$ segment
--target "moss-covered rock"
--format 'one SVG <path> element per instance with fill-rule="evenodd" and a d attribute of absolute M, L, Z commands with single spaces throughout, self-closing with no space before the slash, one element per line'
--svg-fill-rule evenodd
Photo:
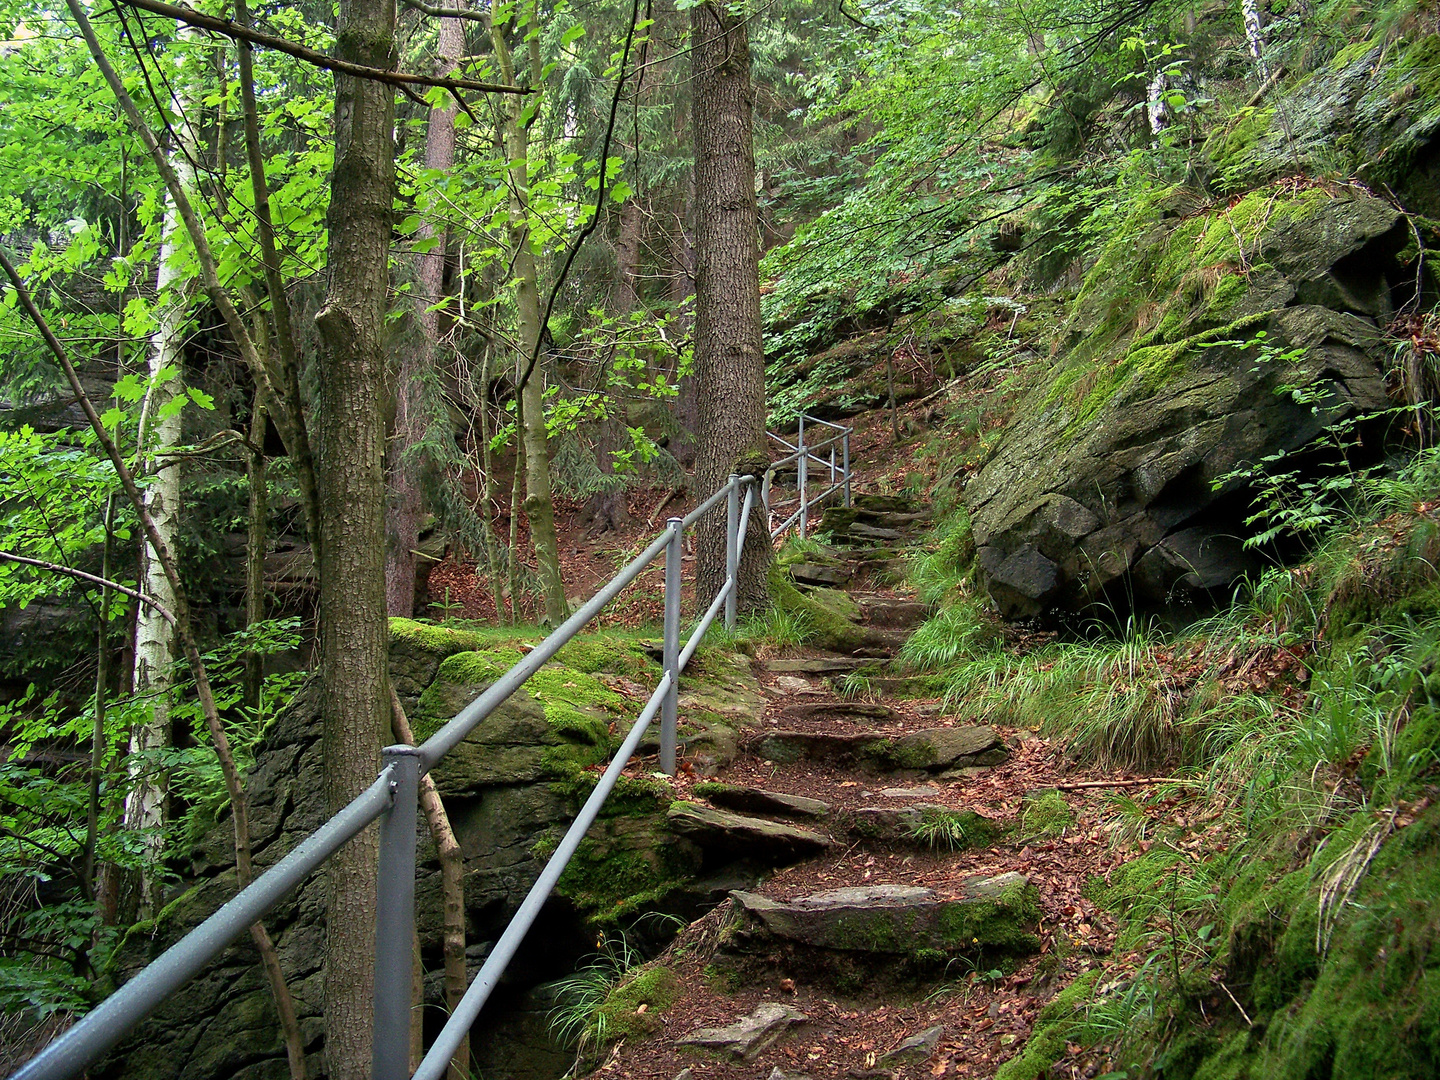
<path fill-rule="evenodd" d="M 964 491 L 976 541 L 978 579 L 1007 616 L 1094 603 L 1123 575 L 1132 600 L 1163 605 L 1178 592 L 1218 590 L 1252 568 L 1254 555 L 1243 548 L 1246 508 L 1235 471 L 1262 459 L 1311 445 L 1330 425 L 1385 408 L 1384 347 L 1374 319 L 1388 315 L 1388 278 L 1407 229 L 1396 209 L 1356 190 L 1272 189 L 1252 193 L 1232 206 L 1180 219 L 1167 218 L 1158 202 L 1139 209 L 1088 275 L 1067 325 L 1065 347 L 1050 376 L 1019 409 L 1000 446 Z M 1320 408 L 1296 399 L 1295 386 L 1319 396 Z"/>
<path fill-rule="evenodd" d="M 1266 107 L 1245 109 L 1207 140 L 1205 150 L 1224 185 L 1236 190 L 1301 170 L 1317 175 L 1360 176 L 1378 189 L 1387 184 L 1416 211 L 1440 218 L 1440 189 L 1435 141 L 1440 128 L 1440 35 L 1412 34 L 1396 39 L 1386 30 L 1373 39 L 1343 48 L 1327 63 L 1276 94 Z"/>
<path fill-rule="evenodd" d="M 402 618 L 390 618 L 389 623 L 390 633 L 389 670 L 392 683 L 406 708 L 412 711 L 421 694 L 434 678 L 442 661 L 452 654 L 484 648 L 487 642 L 482 633 L 435 625 Z"/>
<path fill-rule="evenodd" d="M 858 605 L 846 594 L 838 590 L 822 588 L 804 591 L 796 587 L 783 567 L 777 563 L 772 566 L 769 578 L 771 598 L 776 607 L 803 620 L 809 641 L 819 647 L 842 653 L 855 653 L 873 644 L 874 633 L 856 622 L 860 614 Z"/>
<path fill-rule="evenodd" d="M 626 712 L 626 701 L 594 676 L 553 662 L 544 667 L 475 728 L 433 771 L 442 794 L 463 794 L 484 786 L 520 783 L 570 776 L 609 756 L 611 723 Z M 456 653 L 442 661 L 433 681 L 420 697 L 414 721 L 416 738 L 423 740 L 472 701 L 523 656 L 518 649 L 503 647 L 488 650 Z"/>
<path fill-rule="evenodd" d="M 1020 826 L 1021 836 L 1027 840 L 1037 838 L 1058 836 L 1075 823 L 1074 815 L 1063 794 L 1054 788 L 1026 793 L 1022 799 Z"/>

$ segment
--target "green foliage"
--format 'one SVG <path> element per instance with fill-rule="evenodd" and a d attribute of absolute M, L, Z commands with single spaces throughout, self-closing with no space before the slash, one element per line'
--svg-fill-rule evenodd
<path fill-rule="evenodd" d="M 912 839 L 936 851 L 959 851 L 974 847 L 983 847 L 993 843 L 997 830 L 993 824 L 973 812 L 954 811 L 941 808 L 924 808 L 911 831 Z"/>
<path fill-rule="evenodd" d="M 598 955 L 574 974 L 549 985 L 558 1002 L 548 1015 L 552 1037 L 576 1054 L 576 1072 L 589 1068 L 613 1042 L 623 1038 L 637 1040 L 654 1034 L 664 1026 L 660 1014 L 678 999 L 682 987 L 672 969 L 656 964 L 637 970 L 643 959 L 622 934 L 604 935 Z"/>

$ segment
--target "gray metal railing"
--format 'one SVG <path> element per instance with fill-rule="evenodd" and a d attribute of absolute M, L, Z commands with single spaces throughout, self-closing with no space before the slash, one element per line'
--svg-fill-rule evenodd
<path fill-rule="evenodd" d="M 380 819 L 372 1080 L 403 1080 L 408 1077 L 417 826 L 418 780 L 549 660 L 664 551 L 666 556 L 663 674 L 650 698 L 575 819 L 415 1073 L 414 1080 L 439 1080 L 658 712 L 661 716 L 660 765 L 671 776 L 676 770 L 679 677 L 723 606 L 726 628 L 734 628 L 739 564 L 755 494 L 754 477 L 731 476 L 725 485 L 683 518 L 669 518 L 666 529 L 637 557 L 539 645 L 420 746 L 397 745 L 383 749 L 381 773 L 369 787 L 290 852 L 15 1073 L 14 1080 L 68 1080 L 86 1069 L 343 845 Z M 726 504 L 726 579 L 682 648 L 680 641 L 681 560 L 684 532 L 723 500 Z"/>
<path fill-rule="evenodd" d="M 792 443 L 778 434 L 768 433 L 768 437 L 794 452 L 770 465 L 762 484 L 762 500 L 767 512 L 772 540 L 778 538 L 794 526 L 803 540 L 807 536 L 809 510 L 831 498 L 837 491 L 842 493 L 843 505 L 848 508 L 851 504 L 851 480 L 850 439 L 853 429 L 803 414 L 799 420 L 796 442 Z M 796 468 L 796 498 L 780 500 L 774 497 L 774 479 L 778 470 L 793 462 Z M 829 486 L 813 498 L 809 493 L 809 471 L 812 464 L 829 471 Z M 819 425 L 839 433 L 819 442 L 806 443 L 807 423 L 812 426 Z M 776 526 L 772 520 L 792 504 L 797 508 Z M 816 452 L 828 449 L 828 460 Z M 837 447 L 840 455 L 837 461 Z"/>

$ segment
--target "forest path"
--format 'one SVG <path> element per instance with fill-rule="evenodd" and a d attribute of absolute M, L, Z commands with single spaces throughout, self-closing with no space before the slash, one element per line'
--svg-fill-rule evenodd
<path fill-rule="evenodd" d="M 709 852 L 783 866 L 687 928 L 620 1005 L 619 1028 L 648 1036 L 620 1040 L 596 1074 L 647 1080 L 958 1077 L 987 1077 L 1020 1050 L 1043 1004 L 1111 950 L 1114 928 L 1085 894 L 1087 881 L 1118 863 L 1100 823 L 1104 790 L 1066 785 L 1093 783 L 1101 774 L 1076 770 L 1055 747 L 1032 732 L 978 724 L 935 697 L 900 697 L 915 681 L 894 655 L 929 611 L 904 589 L 887 586 L 906 545 L 916 543 L 926 518 L 909 507 L 887 507 L 892 534 L 823 556 L 821 566 L 839 567 L 867 638 L 862 657 L 802 648 L 756 662 L 766 699 L 764 716 L 720 775 L 671 808 L 671 818 Z M 1064 1077 L 1094 1075 L 1089 1054 L 1066 1059 Z M 791 566 L 794 582 L 836 576 Z"/>

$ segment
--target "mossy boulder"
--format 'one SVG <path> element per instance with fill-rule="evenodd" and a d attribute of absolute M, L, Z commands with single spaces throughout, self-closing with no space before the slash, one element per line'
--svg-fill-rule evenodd
<path fill-rule="evenodd" d="M 553 662 L 543 668 L 480 723 L 432 772 L 442 795 L 464 795 L 487 786 L 523 783 L 567 777 L 609 756 L 611 722 L 625 711 L 625 700 L 594 676 Z M 414 720 L 416 738 L 425 739 L 455 715 L 522 657 L 518 649 L 504 647 L 487 650 L 455 653 L 441 662 L 434 679 L 419 699 Z"/>
<path fill-rule="evenodd" d="M 391 618 L 389 622 L 390 634 L 389 667 L 391 681 L 404 706 L 412 711 L 421 694 L 434 678 L 442 661 L 453 654 L 483 648 L 486 643 L 483 636 L 475 632 L 425 623 L 403 618 Z"/>
<path fill-rule="evenodd" d="M 1257 191 L 1234 206 L 1182 219 L 1167 218 L 1158 203 L 1140 211 L 1102 255 L 1075 301 L 1062 353 L 1049 377 L 1016 412 L 1016 419 L 964 495 L 975 535 L 977 579 L 1006 616 L 1018 617 L 1093 604 L 1124 578 L 1128 601 L 1157 606 L 1223 588 L 1253 567 L 1254 554 L 1242 547 L 1250 501 L 1239 472 L 1270 456 L 1311 447 L 1334 425 L 1386 408 L 1385 349 L 1376 320 L 1389 315 L 1389 284 L 1407 227 L 1394 208 L 1357 190 Z"/>

